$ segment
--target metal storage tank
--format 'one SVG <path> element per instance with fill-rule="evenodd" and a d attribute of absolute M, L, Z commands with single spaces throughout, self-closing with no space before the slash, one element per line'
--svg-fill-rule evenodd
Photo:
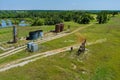
<path fill-rule="evenodd" d="M 29 32 L 29 36 L 30 40 L 36 40 L 38 37 L 38 32 L 36 31 L 32 32 Z"/>
<path fill-rule="evenodd" d="M 64 24 L 62 23 L 60 23 L 60 31 L 61 33 L 64 29 Z"/>
<path fill-rule="evenodd" d="M 31 51 L 34 52 L 38 51 L 38 44 L 32 44 L 31 47 Z"/>
<path fill-rule="evenodd" d="M 41 37 L 42 39 L 43 35 L 43 30 L 38 30 L 38 37 Z"/>
<path fill-rule="evenodd" d="M 34 42 L 31 42 L 27 43 L 27 48 L 30 52 L 31 50 L 31 46 L 33 43 Z"/>
<path fill-rule="evenodd" d="M 56 24 L 55 29 L 56 34 L 57 33 L 60 32 L 60 24 Z"/>

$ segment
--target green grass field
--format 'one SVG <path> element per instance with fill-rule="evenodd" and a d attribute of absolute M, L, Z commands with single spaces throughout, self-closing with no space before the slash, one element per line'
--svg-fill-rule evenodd
<path fill-rule="evenodd" d="M 20 41 L 19 39 L 18 43 L 14 44 L 8 44 L 5 42 L 9 42 L 7 41 L 12 40 L 12 28 L 8 27 L 10 28 L 1 28 L 0 31 L 0 44 L 1 42 L 0 46 L 4 47 L 5 48 L 9 48 L 9 46 L 16 46 L 25 44 L 27 41 Z M 40 29 L 44 31 L 44 33 L 50 32 L 50 30 L 54 30 L 55 28 L 55 26 L 33 26 L 31 27 L 18 27 L 18 38 L 24 37 L 28 36 L 30 31 L 40 30 Z M 84 26 L 77 23 L 75 23 L 71 21 L 72 22 L 64 22 L 65 27 L 64 28 L 65 32 L 67 30 L 68 26 L 69 24 L 70 26 L 70 30 L 72 31 L 79 27 L 80 26 Z M 4 51 L 0 50 L 0 54 L 1 53 Z"/>
<path fill-rule="evenodd" d="M 25 50 L 22 51 L 18 53 L 2 59 L 0 59 L 0 64 L 9 62 L 13 61 L 17 59 L 23 58 L 28 56 L 33 55 L 38 53 L 47 51 L 60 48 L 68 46 L 75 44 L 79 43 L 78 44 L 82 41 L 81 40 L 82 36 L 80 34 L 76 33 L 60 38 L 50 41 L 40 44 L 39 43 L 40 50 L 38 52 L 34 53 L 29 52 Z M 83 27 L 83 25 L 81 25 L 78 27 Z M 57 45 L 57 46 L 53 44 L 59 44 L 61 45 Z"/>
<path fill-rule="evenodd" d="M 45 31 L 43 32 L 45 33 L 51 31 L 49 30 L 54 30 L 55 28 L 54 24 L 53 26 L 38 26 L 24 27 L 18 27 L 17 31 L 18 29 L 18 38 L 24 37 L 28 36 L 30 31 L 41 30 Z M 12 30 L 12 28 L 10 27 L 6 28 L 1 28 L 0 31 L 0 42 L 4 42 L 8 41 L 12 39 L 12 33 L 13 35 Z M 72 26 L 71 27 L 71 30 L 73 30 L 77 27 L 79 26 L 79 24 L 72 22 L 64 22 L 65 26 L 65 30 L 66 30 L 68 25 Z M 76 27 L 74 27 L 75 25 Z"/>
<path fill-rule="evenodd" d="M 47 31 L 51 31 L 49 30 L 54 29 L 54 26 L 34 26 L 36 27 L 32 26 L 33 27 L 18 27 L 17 31 L 18 29 L 18 38 L 23 37 L 24 37 L 28 36 L 30 31 L 40 30 L 41 29 L 45 31 L 46 32 Z M 1 38 L 0 42 L 3 42 L 8 41 L 12 39 L 12 28 L 3 28 L 1 29 L 0 30 L 0 38 Z"/>
<path fill-rule="evenodd" d="M 79 55 L 81 56 L 76 56 L 76 51 L 78 50 L 74 50 L 71 54 L 69 51 L 45 58 L 41 59 L 26 65 L 22 67 L 18 67 L 7 71 L 5 72 L 1 72 L 0 75 L 0 79 L 3 80 L 120 80 L 120 43 L 120 22 L 119 24 L 120 19 L 120 15 L 115 17 L 114 17 L 106 24 L 96 24 L 78 32 L 72 35 L 65 38 L 62 38 L 58 39 L 42 44 L 43 45 L 48 47 L 48 49 L 55 49 L 56 45 L 52 45 L 54 44 L 58 44 L 58 48 L 65 46 L 71 45 L 76 43 L 65 43 L 64 45 L 60 45 L 62 44 L 64 40 L 68 39 L 72 39 L 76 41 L 77 34 L 83 34 L 81 35 L 87 38 L 87 42 L 93 42 L 99 39 L 105 39 L 106 37 L 107 41 L 105 42 L 96 44 L 88 46 L 87 47 L 88 51 L 89 50 L 86 55 L 84 54 Z"/>

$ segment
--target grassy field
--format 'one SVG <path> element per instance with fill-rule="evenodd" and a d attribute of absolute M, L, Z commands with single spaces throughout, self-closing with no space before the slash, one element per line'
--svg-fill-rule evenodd
<path fill-rule="evenodd" d="M 3 53 L 4 51 L 0 49 L 0 53 Z"/>
<path fill-rule="evenodd" d="M 18 29 L 18 38 L 24 37 L 28 36 L 30 31 L 41 30 L 45 31 L 43 32 L 45 33 L 51 31 L 49 30 L 54 30 L 55 26 L 54 25 L 52 26 L 39 26 L 25 27 L 18 27 L 17 31 Z M 10 27 L 6 28 L 1 28 L 0 31 L 0 42 L 4 42 L 8 41 L 12 39 L 12 28 Z M 77 26 L 78 28 L 79 24 L 72 22 L 64 22 L 65 26 L 65 30 L 66 30 L 68 25 L 72 26 L 71 27 L 71 30 L 74 30 Z M 76 27 L 75 28 L 75 26 L 76 26 Z"/>
<path fill-rule="evenodd" d="M 5 48 L 10 48 L 8 47 L 13 46 L 24 45 L 27 41 L 24 40 L 20 41 L 19 39 L 18 43 L 14 44 L 8 44 L 5 42 L 9 42 L 7 41 L 12 40 L 12 28 L 8 27 L 10 28 L 1 28 L 0 31 L 0 44 L 1 42 L 0 46 L 4 47 Z M 34 26 L 30 27 L 18 27 L 18 38 L 24 37 L 28 36 L 30 31 L 40 30 L 40 29 L 44 31 L 44 33 L 50 32 L 50 30 L 54 30 L 55 26 Z M 64 22 L 65 25 L 64 30 L 66 31 L 68 27 L 69 24 L 70 26 L 70 30 L 72 31 L 79 27 L 80 26 L 84 26 L 73 22 Z M 0 50 L 0 54 L 1 53 L 4 51 Z"/>
<path fill-rule="evenodd" d="M 0 59 L 0 64 L 9 62 L 13 61 L 17 59 L 23 58 L 28 56 L 33 55 L 38 53 L 47 51 L 60 48 L 68 46 L 75 44 L 78 44 L 76 43 L 80 44 L 80 43 L 84 37 L 80 34 L 79 33 L 76 33 L 69 35 L 61 38 L 50 41 L 40 44 L 39 45 L 40 50 L 38 52 L 32 53 L 25 50 L 22 51 L 18 53 L 2 59 Z M 60 44 L 56 46 L 55 44 Z M 80 26 L 78 27 L 82 27 L 84 26 Z"/>
<path fill-rule="evenodd" d="M 25 37 L 30 34 L 28 33 L 31 31 L 40 30 L 41 29 L 45 31 L 45 32 L 50 30 L 55 28 L 53 27 L 55 26 L 34 26 L 36 27 L 32 26 L 34 27 L 18 27 L 18 38 Z M 3 42 L 8 41 L 12 39 L 12 28 L 8 27 L 10 28 L 4 28 L 0 29 L 0 38 L 1 38 L 0 42 Z"/>
<path fill-rule="evenodd" d="M 120 80 L 120 46 L 120 25 L 119 20 L 120 22 L 120 16 L 117 16 L 113 18 L 106 24 L 100 24 L 102 25 L 96 24 L 78 32 L 72 35 L 65 38 L 59 39 L 45 43 L 44 46 L 48 47 L 49 50 L 49 46 L 52 50 L 53 49 L 55 48 L 55 45 L 52 44 L 59 44 L 56 46 L 60 47 L 64 47 L 61 44 L 67 39 L 72 39 L 76 41 L 79 39 L 74 35 L 78 35 L 78 34 L 86 37 L 87 38 L 87 42 L 93 42 L 97 40 L 98 39 L 105 39 L 106 37 L 107 41 L 105 42 L 96 44 L 88 46 L 87 47 L 88 50 L 87 54 L 81 54 L 80 56 L 76 56 L 76 51 L 78 50 L 74 50 L 71 54 L 69 51 L 45 58 L 41 59 L 26 65 L 25 66 L 12 69 L 5 72 L 1 72 L 0 75 L 0 79 L 3 80 Z M 66 43 L 63 45 L 67 46 L 70 44 L 75 44 L 73 43 Z"/>

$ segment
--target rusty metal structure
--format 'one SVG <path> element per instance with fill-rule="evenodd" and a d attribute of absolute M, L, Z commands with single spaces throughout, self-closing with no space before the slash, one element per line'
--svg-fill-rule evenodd
<path fill-rule="evenodd" d="M 85 50 L 86 39 L 85 39 L 80 46 L 78 50 L 78 55 L 79 55 L 83 52 L 84 54 Z"/>
<path fill-rule="evenodd" d="M 60 23 L 60 31 L 61 33 L 64 29 L 64 24 L 62 23 Z"/>
<path fill-rule="evenodd" d="M 55 31 L 56 33 L 60 32 L 60 24 L 56 24 L 55 27 Z"/>
<path fill-rule="evenodd" d="M 62 23 L 58 24 L 56 24 L 55 27 L 55 32 L 58 33 L 63 31 L 64 29 L 64 24 Z"/>

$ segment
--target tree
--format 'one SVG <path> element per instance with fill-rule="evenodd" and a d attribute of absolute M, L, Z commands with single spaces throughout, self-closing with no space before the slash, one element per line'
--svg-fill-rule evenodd
<path fill-rule="evenodd" d="M 112 11 L 112 16 L 115 17 L 113 16 L 118 15 L 118 12 L 114 11 L 113 13 Z"/>
<path fill-rule="evenodd" d="M 86 13 L 84 13 L 79 17 L 78 18 L 76 21 L 80 24 L 89 24 L 90 22 L 93 18 L 93 17 Z"/>
<path fill-rule="evenodd" d="M 53 17 L 54 24 L 62 23 L 63 21 L 60 17 L 56 16 L 57 17 Z"/>
<path fill-rule="evenodd" d="M 46 18 L 45 21 L 45 25 L 54 25 L 54 22 L 52 18 Z"/>
<path fill-rule="evenodd" d="M 109 20 L 108 16 L 106 12 L 100 12 L 99 14 L 98 12 L 97 19 L 98 23 L 101 24 L 105 23 Z"/>
<path fill-rule="evenodd" d="M 71 21 L 72 19 L 72 15 L 70 14 L 66 14 L 64 17 L 64 21 Z"/>
<path fill-rule="evenodd" d="M 44 20 L 42 19 L 37 19 L 33 22 L 32 26 L 40 26 L 44 25 Z"/>
<path fill-rule="evenodd" d="M 63 22 L 61 18 L 57 17 L 53 17 L 49 18 L 46 18 L 45 21 L 45 25 L 53 25 Z"/>
<path fill-rule="evenodd" d="M 12 20 L 14 19 L 11 20 L 12 24 L 18 25 L 20 21 L 17 19 Z"/>

